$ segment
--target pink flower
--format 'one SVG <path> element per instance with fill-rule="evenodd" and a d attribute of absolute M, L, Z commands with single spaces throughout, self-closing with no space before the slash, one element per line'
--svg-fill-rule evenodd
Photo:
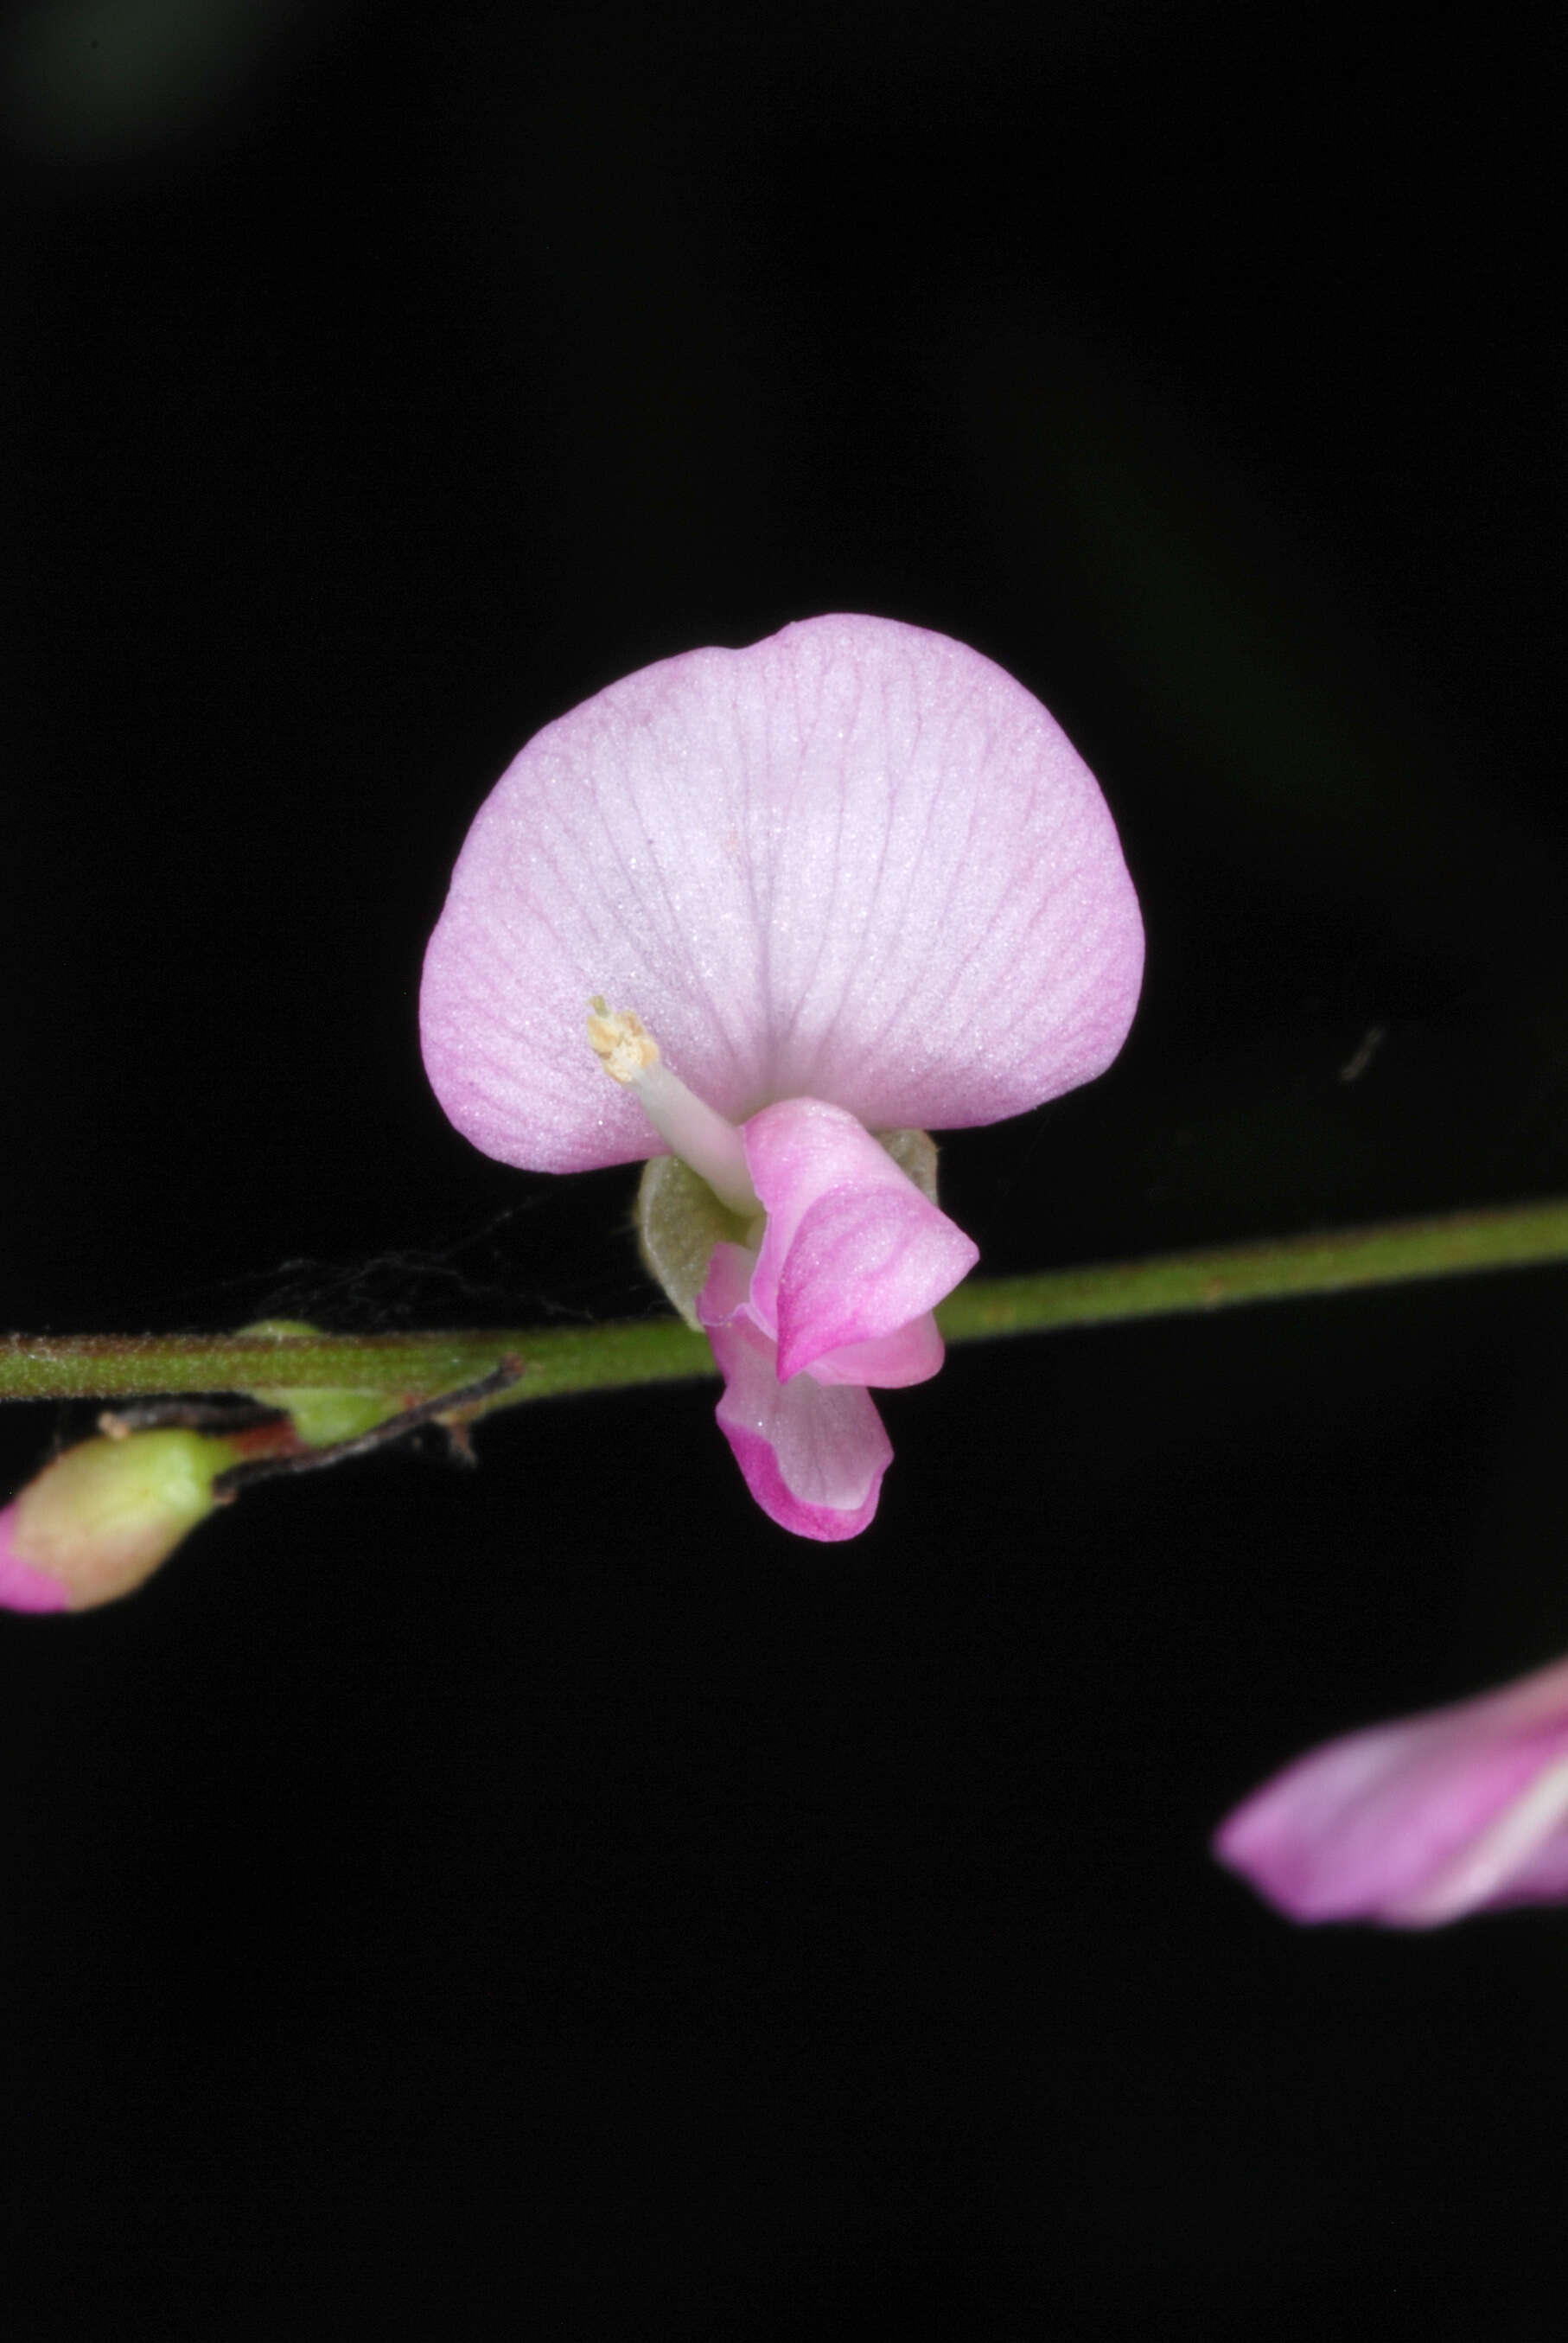
<path fill-rule="evenodd" d="M 924 1381 L 942 1359 L 931 1311 L 978 1255 L 936 1205 L 929 1129 L 985 1124 L 1030 1109 L 1103 1071 L 1126 1036 L 1141 977 L 1142 928 L 1112 823 L 1095 781 L 1042 706 L 992 663 L 946 638 L 869 617 L 830 617 L 799 623 L 746 650 L 699 649 L 616 683 L 534 738 L 475 820 L 426 959 L 421 1010 L 424 1059 L 438 1099 L 458 1129 L 495 1158 L 556 1172 L 652 1158 L 640 1204 L 645 1252 L 674 1301 L 709 1333 L 727 1386 L 719 1414 L 754 1494 L 776 1521 L 818 1539 L 852 1535 L 870 1519 L 890 1451 L 867 1388 Z"/>
<path fill-rule="evenodd" d="M 1409 1928 L 1439 1925 L 1481 1909 L 1568 1898 L 1568 1660 L 1479 1698 L 1339 1738 L 1300 1759 L 1257 1792 L 1227 1819 L 1215 1838 L 1215 1853 L 1288 1916 L 1304 1921 L 1365 1919 Z"/>

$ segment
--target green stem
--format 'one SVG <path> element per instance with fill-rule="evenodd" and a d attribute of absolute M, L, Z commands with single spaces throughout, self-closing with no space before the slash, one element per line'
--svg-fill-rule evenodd
<path fill-rule="evenodd" d="M 966 1284 L 938 1310 L 939 1321 L 949 1342 L 1217 1309 L 1242 1303 L 1333 1293 L 1438 1277 L 1568 1262 L 1568 1198 L 1151 1257 L 1145 1260 Z"/>
<path fill-rule="evenodd" d="M 564 1393 L 692 1379 L 714 1372 L 708 1343 L 674 1320 L 655 1320 L 514 1330 L 369 1335 L 0 1337 L 0 1399 L 124 1399 L 142 1395 L 278 1389 L 352 1391 L 411 1403 L 478 1380 L 505 1357 L 521 1363 L 520 1381 L 484 1403 L 483 1413 Z M 1029 1276 L 973 1281 L 950 1296 L 936 1313 L 947 1341 L 956 1342 L 1360 1289 L 1421 1279 L 1568 1261 L 1568 1198 L 1200 1251 Z"/>

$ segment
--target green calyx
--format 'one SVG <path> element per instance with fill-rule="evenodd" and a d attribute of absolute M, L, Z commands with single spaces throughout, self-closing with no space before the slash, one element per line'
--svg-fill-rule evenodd
<path fill-rule="evenodd" d="M 695 1303 L 706 1282 L 713 1250 L 721 1242 L 748 1244 L 753 1225 L 724 1208 L 708 1183 L 674 1155 L 649 1159 L 641 1176 L 634 1217 L 644 1265 L 690 1329 L 701 1331 Z"/>

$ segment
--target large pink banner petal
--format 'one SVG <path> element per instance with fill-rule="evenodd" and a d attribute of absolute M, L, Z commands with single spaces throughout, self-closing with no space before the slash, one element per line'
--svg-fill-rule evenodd
<path fill-rule="evenodd" d="M 427 1070 L 447 1113 L 487 1153 L 526 1168 L 562 1172 L 661 1152 L 634 1096 L 607 1083 L 582 1036 L 586 1004 L 596 994 L 640 1015 L 677 1076 L 735 1124 L 777 1099 L 810 1095 L 842 1106 L 869 1129 L 990 1123 L 1037 1105 L 1103 1071 L 1123 1041 L 1140 990 L 1143 933 L 1113 823 L 1095 780 L 1043 706 L 991 661 L 946 637 L 874 617 L 806 619 L 745 650 L 699 649 L 616 682 L 530 739 L 477 813 L 425 962 L 420 1019 Z"/>

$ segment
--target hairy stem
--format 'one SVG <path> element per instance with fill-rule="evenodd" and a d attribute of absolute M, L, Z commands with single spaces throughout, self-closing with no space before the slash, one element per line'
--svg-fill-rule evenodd
<path fill-rule="evenodd" d="M 121 1399 L 149 1394 L 311 1389 L 392 1396 L 410 1407 L 480 1381 L 508 1357 L 521 1363 L 518 1380 L 462 1413 L 470 1416 L 555 1395 L 696 1378 L 715 1372 L 707 1342 L 671 1319 L 527 1329 L 364 1335 L 24 1336 L 0 1337 L 0 1399 Z M 1568 1198 L 1024 1276 L 970 1282 L 936 1313 L 950 1343 L 1367 1288 L 1436 1277 L 1568 1261 Z"/>

